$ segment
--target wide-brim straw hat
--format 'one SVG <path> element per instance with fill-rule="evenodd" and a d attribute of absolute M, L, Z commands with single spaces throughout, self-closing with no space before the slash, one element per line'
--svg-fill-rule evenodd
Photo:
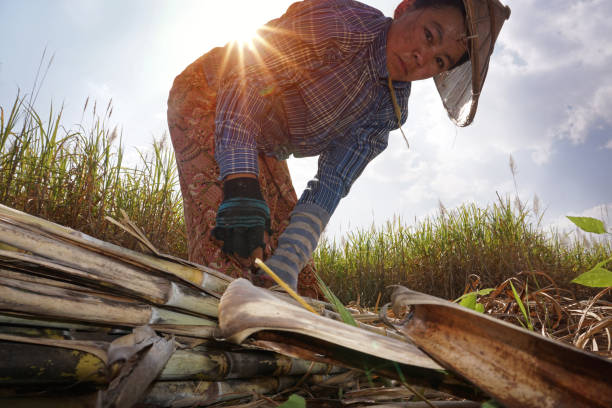
<path fill-rule="evenodd" d="M 470 57 L 469 61 L 449 71 L 444 72 L 435 76 L 434 80 L 443 103 L 452 121 L 458 126 L 468 126 L 473 120 L 477 109 L 479 97 L 482 90 L 488 69 L 490 57 L 493 51 L 495 42 L 504 22 L 510 17 L 510 8 L 504 5 L 498 0 L 464 0 L 466 12 L 466 22 L 468 31 L 467 44 Z"/>

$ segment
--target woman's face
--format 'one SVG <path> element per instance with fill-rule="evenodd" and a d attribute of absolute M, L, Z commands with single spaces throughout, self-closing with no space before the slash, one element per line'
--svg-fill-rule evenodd
<path fill-rule="evenodd" d="M 464 18 L 459 10 L 453 7 L 410 9 L 403 13 L 398 19 L 394 20 L 388 33 L 386 53 L 389 74 L 393 80 L 402 81 L 411 81 L 429 78 L 454 66 L 466 51 L 465 35 L 466 31 Z"/>

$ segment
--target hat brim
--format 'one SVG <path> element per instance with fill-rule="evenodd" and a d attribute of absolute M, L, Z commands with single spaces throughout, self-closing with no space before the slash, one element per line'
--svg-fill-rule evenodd
<path fill-rule="evenodd" d="M 504 22 L 510 17 L 510 8 L 504 5 L 498 0 L 463 0 L 466 11 L 466 23 L 468 31 L 467 44 L 470 60 L 451 70 L 435 75 L 434 80 L 443 103 L 451 120 L 458 126 L 468 126 L 473 120 L 477 109 L 479 97 L 482 90 L 488 69 L 490 57 L 493 51 L 495 42 Z"/>

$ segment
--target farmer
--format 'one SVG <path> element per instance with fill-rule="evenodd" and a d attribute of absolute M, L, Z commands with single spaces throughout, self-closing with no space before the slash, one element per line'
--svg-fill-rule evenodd
<path fill-rule="evenodd" d="M 287 283 L 306 295 L 315 296 L 312 256 L 321 233 L 338 204 L 370 161 L 386 148 L 390 131 L 397 129 L 406 121 L 411 82 L 433 77 L 450 118 L 459 126 L 468 126 L 473 119 L 495 41 L 510 10 L 496 0 L 403 0 L 390 19 L 372 7 L 350 0 L 305 0 L 291 5 L 284 15 L 263 26 L 250 47 L 232 43 L 209 51 L 186 68 L 175 80 L 169 96 L 168 122 L 177 162 L 184 205 L 190 260 L 216 269 L 235 277 L 245 277 L 260 285 L 269 286 L 252 261 L 258 256 Z M 292 154 L 296 157 L 319 156 L 318 171 L 298 200 L 285 160 Z"/>

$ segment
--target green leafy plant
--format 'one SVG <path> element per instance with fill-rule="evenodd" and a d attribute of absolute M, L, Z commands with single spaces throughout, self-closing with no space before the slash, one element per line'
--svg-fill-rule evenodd
<path fill-rule="evenodd" d="M 579 217 L 567 216 L 568 219 L 581 229 L 586 232 L 594 233 L 599 234 L 603 234 L 607 233 L 604 225 L 602 221 L 591 217 Z"/>
<path fill-rule="evenodd" d="M 292 394 L 288 399 L 288 400 L 278 406 L 277 408 L 306 408 L 306 402 L 304 398 L 296 394 Z"/>
<path fill-rule="evenodd" d="M 611 261 L 612 263 L 612 257 L 611 257 L 598 263 L 591 269 L 575 278 L 571 282 L 590 287 L 608 287 L 612 286 L 612 272 L 604 267 Z M 591 233 L 612 235 L 606 231 L 603 221 L 590 217 L 577 217 L 567 216 L 567 218 L 583 231 Z"/>
<path fill-rule="evenodd" d="M 484 289 L 467 293 L 456 299 L 455 302 L 459 302 L 460 305 L 472 310 L 482 313 L 484 313 L 484 305 L 477 302 L 478 296 L 485 296 L 491 293 L 495 289 L 491 288 Z"/>

